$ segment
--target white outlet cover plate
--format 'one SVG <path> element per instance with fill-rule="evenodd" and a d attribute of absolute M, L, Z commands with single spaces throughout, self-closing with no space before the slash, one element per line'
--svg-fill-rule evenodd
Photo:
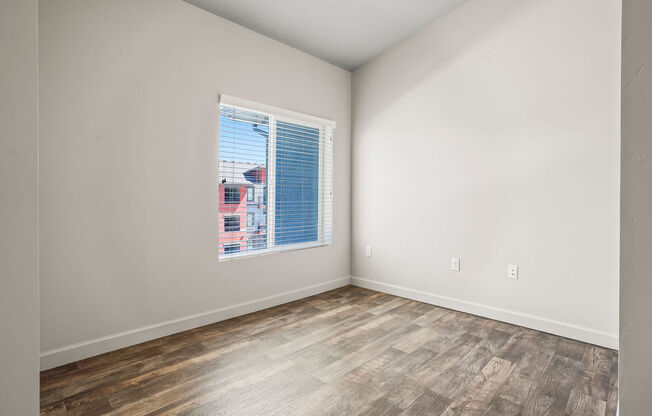
<path fill-rule="evenodd" d="M 514 265 L 508 265 L 508 278 L 513 279 L 518 279 L 518 266 Z"/>
<path fill-rule="evenodd" d="M 450 270 L 455 271 L 460 271 L 460 258 L 456 257 L 452 257 L 451 260 Z"/>

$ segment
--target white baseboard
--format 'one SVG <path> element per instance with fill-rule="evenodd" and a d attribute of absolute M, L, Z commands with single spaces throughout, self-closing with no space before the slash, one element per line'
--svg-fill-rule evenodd
<path fill-rule="evenodd" d="M 431 293 L 353 276 L 351 276 L 351 284 L 357 286 L 435 305 L 517 325 L 565 337 L 612 349 L 619 349 L 619 339 L 617 334 L 612 334 L 589 328 L 509 310 Z"/>
<path fill-rule="evenodd" d="M 349 276 L 301 288 L 290 291 L 197 314 L 94 339 L 43 352 L 40 355 L 40 365 L 42 371 L 86 358 L 169 335 L 271 307 L 310 296 L 350 284 Z"/>

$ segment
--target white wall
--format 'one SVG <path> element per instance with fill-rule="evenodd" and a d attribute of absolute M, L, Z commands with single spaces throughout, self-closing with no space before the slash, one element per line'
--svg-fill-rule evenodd
<path fill-rule="evenodd" d="M 650 357 L 652 345 L 652 195 L 650 191 L 652 180 L 652 162 L 649 157 L 652 152 L 652 47 L 652 3 L 648 0 L 623 0 L 622 77 L 621 235 L 620 304 L 620 334 L 619 379 L 620 412 L 622 416 L 648 415 L 652 406 L 652 361 Z"/>
<path fill-rule="evenodd" d="M 497 0 L 469 2 L 353 73 L 353 100 L 352 273 L 355 283 L 617 348 L 618 310 L 620 3 L 612 0 Z M 507 263 L 521 267 L 518 281 L 506 279 Z M 462 272 L 448 270 L 451 256 L 461 256 Z M 373 246 L 373 257 L 364 257 L 364 245 Z"/>
<path fill-rule="evenodd" d="M 217 17 L 180 0 L 63 0 L 40 2 L 40 23 L 41 205 L 41 349 L 45 368 L 111 349 L 345 284 L 349 276 L 350 184 L 350 73 Z M 327 247 L 219 263 L 217 259 L 217 96 L 222 93 L 335 120 L 334 245 Z"/>
<path fill-rule="evenodd" d="M 38 414 L 38 296 L 37 157 L 38 124 L 37 109 L 37 0 L 13 0 L 0 2 L 0 106 L 0 414 L 18 416 Z"/>

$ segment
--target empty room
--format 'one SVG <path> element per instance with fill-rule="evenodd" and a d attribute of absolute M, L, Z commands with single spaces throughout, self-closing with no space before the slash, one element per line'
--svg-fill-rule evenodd
<path fill-rule="evenodd" d="M 0 3 L 0 137 L 0 238 L 0 416 L 324 415 L 379 416 L 652 416 L 652 1 L 639 0 L 5 0 Z"/>

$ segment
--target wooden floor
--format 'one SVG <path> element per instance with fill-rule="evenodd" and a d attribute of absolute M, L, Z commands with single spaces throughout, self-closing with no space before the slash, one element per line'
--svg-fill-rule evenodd
<path fill-rule="evenodd" d="M 453 415 L 496 416 L 565 415 L 616 415 L 617 387 L 617 355 L 614 351 L 543 333 L 360 288 L 349 286 L 305 299 L 120 350 L 47 371 L 41 374 L 41 415 L 285 415 Z"/>

